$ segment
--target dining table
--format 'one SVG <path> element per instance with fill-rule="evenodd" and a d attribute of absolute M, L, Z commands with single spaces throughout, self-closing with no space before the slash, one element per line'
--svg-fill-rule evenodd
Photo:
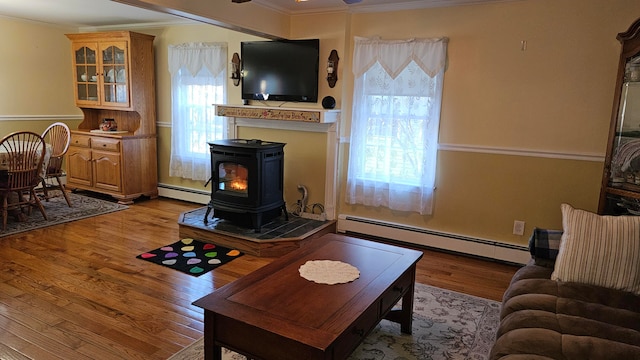
<path fill-rule="evenodd" d="M 41 168 L 40 172 L 41 178 L 45 178 L 48 165 L 52 152 L 52 144 L 45 144 L 45 154 Z M 5 148 L 0 147 L 0 171 L 6 172 L 7 170 L 8 153 Z"/>

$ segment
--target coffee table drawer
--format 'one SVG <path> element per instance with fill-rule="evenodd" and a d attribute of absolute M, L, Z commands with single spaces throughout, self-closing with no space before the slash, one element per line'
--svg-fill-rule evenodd
<path fill-rule="evenodd" d="M 400 277 L 382 296 L 380 303 L 380 316 L 382 316 L 395 306 L 402 297 L 411 286 L 413 279 L 413 274 L 407 272 Z"/>
<path fill-rule="evenodd" d="M 333 359 L 346 359 L 355 349 L 375 326 L 380 320 L 378 315 L 379 303 L 376 302 L 372 305 L 353 323 L 349 329 L 342 334 L 340 336 L 336 342 Z"/>
<path fill-rule="evenodd" d="M 255 358 L 285 360 L 316 359 L 323 359 L 322 352 L 312 347 L 302 343 L 259 328 L 245 323 L 240 323 L 229 317 L 216 316 L 214 323 L 217 343 L 229 349 L 233 349 L 249 358 Z"/>

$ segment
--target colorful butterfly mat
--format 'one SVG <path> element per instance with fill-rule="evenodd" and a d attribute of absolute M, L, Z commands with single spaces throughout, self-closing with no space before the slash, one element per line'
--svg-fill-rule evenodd
<path fill-rule="evenodd" d="M 185 238 L 172 244 L 138 255 L 137 258 L 145 260 L 171 268 L 194 276 L 199 276 L 206 273 L 243 255 L 243 253 L 237 250 L 231 249 L 189 238 Z"/>

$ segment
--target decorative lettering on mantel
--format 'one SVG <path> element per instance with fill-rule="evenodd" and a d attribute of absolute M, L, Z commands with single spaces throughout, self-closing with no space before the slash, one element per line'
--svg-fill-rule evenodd
<path fill-rule="evenodd" d="M 261 119 L 272 120 L 299 121 L 305 122 L 320 123 L 320 111 L 308 110 L 269 109 L 265 108 L 250 108 L 240 107 L 220 106 L 216 106 L 218 116 Z"/>

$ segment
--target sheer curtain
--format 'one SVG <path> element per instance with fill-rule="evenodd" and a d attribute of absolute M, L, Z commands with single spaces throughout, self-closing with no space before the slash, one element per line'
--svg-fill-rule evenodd
<path fill-rule="evenodd" d="M 226 122 L 223 117 L 216 116 L 213 104 L 221 104 L 226 102 L 226 85 L 227 43 L 190 43 L 168 46 L 169 70 L 171 77 L 172 101 L 172 133 L 170 167 L 170 176 L 196 180 L 208 180 L 211 175 L 210 154 L 207 142 L 224 138 L 226 134 Z"/>
<path fill-rule="evenodd" d="M 439 123 L 444 72 L 446 60 L 447 39 L 415 39 L 399 41 L 355 38 L 353 71 L 355 76 L 354 96 L 352 113 L 351 138 L 346 194 L 346 203 L 386 207 L 393 210 L 418 212 L 423 215 L 432 213 Z"/>

